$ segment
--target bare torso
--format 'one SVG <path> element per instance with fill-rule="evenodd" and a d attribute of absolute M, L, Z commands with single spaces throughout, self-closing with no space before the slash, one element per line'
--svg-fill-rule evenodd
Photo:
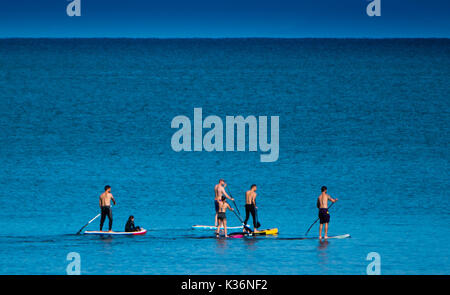
<path fill-rule="evenodd" d="M 255 204 L 255 199 L 257 194 L 254 191 L 250 190 L 246 192 L 246 204 Z"/>
<path fill-rule="evenodd" d="M 111 200 L 115 201 L 114 200 L 114 198 L 112 194 L 107 192 L 105 192 L 100 195 L 100 206 L 102 207 L 107 206 L 111 206 Z"/>
<path fill-rule="evenodd" d="M 324 209 L 328 208 L 328 201 L 331 197 L 326 193 L 322 193 L 318 198 L 318 204 L 319 208 L 326 208 Z"/>
<path fill-rule="evenodd" d="M 231 210 L 231 208 L 228 203 L 223 201 L 219 201 L 219 212 L 221 212 L 225 213 L 228 208 L 230 208 Z"/>
<path fill-rule="evenodd" d="M 216 184 L 214 188 L 215 194 L 215 200 L 219 202 L 224 194 L 228 199 L 230 197 L 226 194 L 225 189 L 221 184 Z"/>

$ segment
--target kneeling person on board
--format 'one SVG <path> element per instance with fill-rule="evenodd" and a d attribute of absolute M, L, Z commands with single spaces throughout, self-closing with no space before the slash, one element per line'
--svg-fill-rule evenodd
<path fill-rule="evenodd" d="M 100 207 L 101 211 L 100 230 L 101 232 L 103 227 L 103 226 L 106 216 L 108 216 L 109 222 L 109 230 L 111 233 L 112 229 L 112 224 L 113 220 L 112 218 L 111 201 L 111 199 L 115 206 L 116 202 L 112 194 L 111 193 L 111 188 L 108 184 L 106 187 L 105 185 L 105 191 L 100 195 L 99 202 Z"/>
<path fill-rule="evenodd" d="M 218 224 L 216 232 L 216 236 L 219 236 L 220 228 L 223 225 L 225 237 L 228 237 L 227 232 L 227 225 L 226 214 L 226 210 L 229 209 L 232 211 L 234 211 L 234 209 L 230 207 L 230 206 L 226 201 L 226 197 L 224 195 L 219 202 L 219 208 L 217 216 L 218 222 Z"/>
<path fill-rule="evenodd" d="M 128 220 L 125 227 L 125 232 L 132 232 L 139 231 L 142 229 L 138 226 L 136 227 L 134 223 L 134 216 L 131 215 L 128 219 Z"/>
<path fill-rule="evenodd" d="M 331 198 L 331 196 L 327 194 L 327 188 L 328 187 L 324 186 L 321 189 L 321 194 L 318 198 L 317 202 L 317 206 L 319 209 L 319 217 L 320 221 L 319 234 L 319 239 L 322 239 L 322 230 L 324 223 L 325 225 L 325 233 L 324 238 L 327 239 L 328 226 L 330 218 L 330 216 L 328 210 L 328 200 L 329 200 L 334 203 L 334 202 L 338 201 L 337 197 L 336 199 Z"/>
<path fill-rule="evenodd" d="M 244 231 L 247 230 L 246 226 L 250 213 L 252 216 L 254 229 L 255 231 L 258 227 L 255 215 L 256 215 L 256 208 L 257 210 L 255 199 L 256 201 L 257 192 L 256 194 L 257 186 L 253 183 L 250 190 L 246 192 L 246 201 L 245 208 L 246 216 L 244 222 Z"/>
<path fill-rule="evenodd" d="M 215 194 L 214 205 L 215 203 L 215 213 L 216 211 L 215 218 L 215 226 L 218 226 L 218 219 L 219 203 L 221 200 L 223 196 L 233 201 L 235 200 L 229 196 L 228 195 L 225 190 L 226 185 L 227 186 L 226 182 L 222 179 L 220 179 L 218 184 L 216 184 L 214 188 Z"/>

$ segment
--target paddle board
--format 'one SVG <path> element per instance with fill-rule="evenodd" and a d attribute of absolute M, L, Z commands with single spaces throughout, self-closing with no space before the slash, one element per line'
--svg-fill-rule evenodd
<path fill-rule="evenodd" d="M 332 236 L 328 237 L 328 239 L 340 239 L 349 238 L 351 237 L 350 234 L 346 234 L 342 235 Z"/>
<path fill-rule="evenodd" d="M 271 229 L 257 230 L 253 232 L 253 235 L 277 235 L 278 233 L 278 228 L 273 228 Z"/>
<path fill-rule="evenodd" d="M 318 237 L 301 237 L 297 238 L 277 238 L 280 240 L 309 240 L 318 239 Z M 349 238 L 352 236 L 349 234 L 342 234 L 344 235 L 329 236 L 328 239 L 342 239 Z M 322 236 L 322 240 L 324 240 L 323 238 Z"/>
<path fill-rule="evenodd" d="M 271 229 L 258 230 L 256 231 L 251 233 L 245 232 L 238 232 L 230 233 L 229 236 L 260 236 L 273 235 L 277 235 L 278 233 L 278 228 L 273 228 Z"/>
<path fill-rule="evenodd" d="M 194 225 L 193 224 L 192 229 L 210 230 L 216 230 L 217 228 L 216 226 L 200 225 Z M 227 226 L 227 229 L 241 229 L 244 227 L 242 226 L 237 226 L 231 227 Z M 221 229 L 223 228 L 222 226 Z"/>
<path fill-rule="evenodd" d="M 228 237 L 231 238 L 242 238 L 244 237 L 244 233 L 231 233 L 233 234 L 228 234 Z M 220 234 L 219 236 L 216 236 L 216 238 L 225 238 L 224 234 Z"/>
<path fill-rule="evenodd" d="M 145 229 L 141 229 L 140 231 L 130 232 L 116 232 L 98 231 L 85 231 L 84 234 L 91 235 L 142 235 L 146 234 L 147 230 Z"/>

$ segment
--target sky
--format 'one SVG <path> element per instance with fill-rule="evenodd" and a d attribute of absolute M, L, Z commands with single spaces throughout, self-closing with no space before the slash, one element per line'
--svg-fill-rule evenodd
<path fill-rule="evenodd" d="M 81 0 L 81 16 L 68 16 L 65 9 L 72 0 L 0 0 L 0 38 L 21 37 L 116 37 L 145 38 L 179 38 L 264 37 L 295 38 L 381 38 L 450 37 L 450 0 L 381 0 L 381 16 L 367 16 L 366 7 L 373 0 L 190 0 Z"/>

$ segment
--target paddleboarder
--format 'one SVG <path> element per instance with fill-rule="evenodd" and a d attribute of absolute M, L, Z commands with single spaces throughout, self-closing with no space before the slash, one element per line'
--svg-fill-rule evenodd
<path fill-rule="evenodd" d="M 334 203 L 339 200 L 338 199 L 334 199 L 329 195 L 327 193 L 327 188 L 326 186 L 322 186 L 321 191 L 321 193 L 317 200 L 317 206 L 319 210 L 320 227 L 319 228 L 319 239 L 322 239 L 322 233 L 323 225 L 325 225 L 325 232 L 324 239 L 328 239 L 327 233 L 328 231 L 328 225 L 330 220 L 330 216 L 328 210 L 328 201 Z"/>
<path fill-rule="evenodd" d="M 246 216 L 243 224 L 246 225 L 250 215 L 251 213 L 253 220 L 254 229 L 255 231 L 258 227 L 256 217 L 256 208 L 257 210 L 255 199 L 256 201 L 257 192 L 256 194 L 257 186 L 254 184 L 252 184 L 250 190 L 247 191 L 245 197 L 246 200 L 245 207 Z M 245 226 L 244 226 L 244 230 L 245 230 Z"/>
<path fill-rule="evenodd" d="M 111 200 L 115 206 L 116 205 L 116 201 L 111 193 L 111 187 L 107 184 L 104 189 L 105 191 L 101 194 L 99 198 L 99 202 L 101 213 L 100 227 L 100 231 L 102 231 L 104 221 L 105 221 L 106 216 L 108 217 L 109 221 L 109 232 L 113 231 L 112 230 L 113 217 L 112 219 Z"/>
<path fill-rule="evenodd" d="M 235 200 L 227 194 L 225 190 L 226 185 L 227 186 L 226 182 L 222 179 L 220 179 L 218 184 L 216 184 L 214 188 L 215 194 L 214 205 L 215 203 L 215 213 L 216 211 L 215 218 L 215 226 L 218 227 L 218 221 L 219 203 L 223 196 L 233 201 Z"/>
<path fill-rule="evenodd" d="M 125 232 L 132 232 L 139 231 L 142 229 L 138 226 L 135 226 L 134 221 L 134 216 L 132 215 L 130 216 L 129 216 L 128 220 L 125 226 Z"/>
<path fill-rule="evenodd" d="M 220 236 L 219 235 L 221 225 L 224 229 L 225 238 L 226 237 L 228 237 L 227 232 L 227 227 L 226 210 L 229 209 L 232 211 L 234 211 L 234 210 L 226 201 L 226 197 L 224 196 L 223 195 L 219 201 L 219 207 L 217 219 L 218 219 L 218 225 L 216 231 L 216 237 Z"/>

